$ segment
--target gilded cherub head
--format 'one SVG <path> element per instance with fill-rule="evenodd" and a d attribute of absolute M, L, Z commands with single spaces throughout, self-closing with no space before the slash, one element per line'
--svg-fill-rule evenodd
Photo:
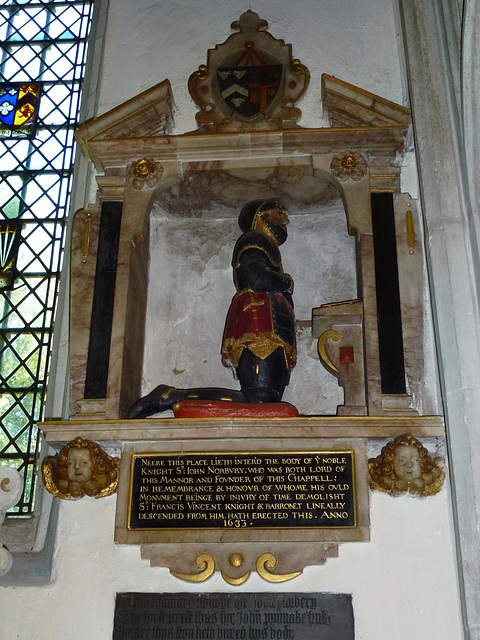
<path fill-rule="evenodd" d="M 407 492 L 421 496 L 435 495 L 442 487 L 445 473 L 441 465 L 443 458 L 432 459 L 427 449 L 415 438 L 409 434 L 404 434 L 387 443 L 382 449 L 381 454 L 375 458 L 371 458 L 368 463 L 370 477 L 369 482 L 372 489 L 383 491 L 393 495 L 399 495 Z"/>
<path fill-rule="evenodd" d="M 55 457 L 49 456 L 43 460 L 42 470 L 45 486 L 55 496 L 66 499 L 72 499 L 81 498 L 86 495 L 98 498 L 115 493 L 118 485 L 117 474 L 117 468 L 119 464 L 119 458 L 112 458 L 95 442 L 78 437 L 69 443 Z"/>

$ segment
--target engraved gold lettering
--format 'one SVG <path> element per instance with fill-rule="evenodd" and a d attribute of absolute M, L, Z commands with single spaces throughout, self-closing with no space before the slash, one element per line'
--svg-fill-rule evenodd
<path fill-rule="evenodd" d="M 134 471 L 136 486 L 132 489 L 131 528 L 159 529 L 206 528 L 239 529 L 249 527 L 266 528 L 281 527 L 356 527 L 353 466 L 353 453 L 294 452 L 288 453 L 230 454 L 226 453 L 136 454 Z"/>

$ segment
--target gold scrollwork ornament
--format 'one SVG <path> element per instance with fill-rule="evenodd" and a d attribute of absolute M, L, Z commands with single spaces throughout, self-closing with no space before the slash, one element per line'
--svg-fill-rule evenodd
<path fill-rule="evenodd" d="M 170 572 L 173 576 L 185 581 L 197 583 L 205 581 L 212 576 L 215 570 L 215 562 L 212 556 L 206 553 L 203 553 L 198 556 L 195 561 L 196 566 L 201 569 L 200 573 L 190 574 L 177 572 L 170 570 Z"/>
<path fill-rule="evenodd" d="M 269 552 L 260 555 L 256 562 L 256 569 L 259 576 L 268 582 L 279 583 L 287 581 L 301 575 L 302 571 L 295 572 L 284 574 L 273 573 L 270 569 L 274 569 L 277 564 L 277 559 L 275 555 Z M 213 575 L 215 571 L 215 560 L 210 554 L 204 553 L 197 556 L 195 562 L 196 566 L 202 570 L 198 573 L 190 574 L 177 572 L 172 570 L 169 571 L 173 576 L 185 581 L 197 583 L 203 582 Z M 244 584 L 251 575 L 250 570 L 238 578 L 234 578 L 230 576 L 223 570 L 221 570 L 221 576 L 227 583 L 233 586 L 238 586 Z M 234 568 L 240 567 L 243 563 L 243 556 L 239 553 L 232 553 L 229 558 L 229 564 Z"/>
<path fill-rule="evenodd" d="M 269 582 L 279 583 L 287 581 L 301 575 L 302 571 L 294 572 L 286 574 L 277 574 L 270 571 L 272 569 L 277 565 L 277 559 L 274 554 L 267 552 L 259 556 L 256 563 L 256 569 L 258 574 L 265 580 Z"/>
<path fill-rule="evenodd" d="M 222 578 L 229 584 L 233 586 L 238 586 L 246 582 L 246 580 L 250 577 L 251 571 L 248 571 L 243 575 L 237 578 L 233 578 L 227 574 L 223 569 L 221 573 Z M 229 564 L 233 567 L 237 568 L 241 566 L 244 560 L 242 555 L 239 553 L 234 553 L 229 556 Z"/>
<path fill-rule="evenodd" d="M 339 332 L 333 329 L 331 329 L 322 333 L 322 334 L 318 340 L 317 348 L 319 356 L 322 362 L 329 371 L 335 375 L 340 374 L 338 369 L 331 360 L 327 352 L 326 347 L 326 342 L 330 339 L 334 341 L 340 340 L 341 336 Z"/>

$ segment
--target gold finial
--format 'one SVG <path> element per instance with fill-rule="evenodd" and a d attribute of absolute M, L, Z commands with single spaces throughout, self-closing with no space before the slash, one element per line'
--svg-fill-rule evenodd
<path fill-rule="evenodd" d="M 232 567 L 240 567 L 243 563 L 243 556 L 239 553 L 234 553 L 229 556 L 229 562 Z"/>

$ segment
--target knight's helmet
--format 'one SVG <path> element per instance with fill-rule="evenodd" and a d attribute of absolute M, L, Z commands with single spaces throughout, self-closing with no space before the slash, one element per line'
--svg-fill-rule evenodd
<path fill-rule="evenodd" d="M 287 213 L 285 205 L 278 199 L 270 199 L 266 200 L 255 200 L 248 203 L 243 207 L 239 215 L 238 224 L 243 233 L 252 230 L 263 232 L 274 240 L 276 244 L 280 245 L 284 243 L 287 237 L 287 231 L 270 220 L 266 216 L 271 210 L 280 210 Z"/>

